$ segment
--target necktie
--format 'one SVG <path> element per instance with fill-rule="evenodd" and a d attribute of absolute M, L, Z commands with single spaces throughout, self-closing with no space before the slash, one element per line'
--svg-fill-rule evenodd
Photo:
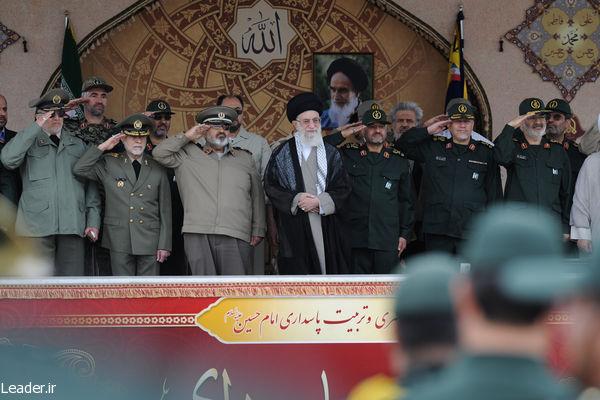
<path fill-rule="evenodd" d="M 136 177 L 137 179 L 139 176 L 140 171 L 141 167 L 141 164 L 136 160 L 135 159 L 132 163 L 132 165 L 134 169 Z"/>
<path fill-rule="evenodd" d="M 59 145 L 60 140 L 58 136 L 54 135 L 50 135 L 49 137 L 52 142 L 57 146 Z"/>

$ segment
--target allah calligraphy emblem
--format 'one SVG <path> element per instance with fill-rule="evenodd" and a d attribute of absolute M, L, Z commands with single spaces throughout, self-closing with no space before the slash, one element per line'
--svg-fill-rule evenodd
<path fill-rule="evenodd" d="M 537 100 L 532 100 L 530 104 L 533 109 L 539 109 L 541 106 L 540 102 Z"/>
<path fill-rule="evenodd" d="M 559 105 L 558 104 L 556 100 L 553 100 L 549 103 L 548 103 L 547 107 L 550 108 L 555 108 Z"/>
<path fill-rule="evenodd" d="M 53 96 L 52 100 L 53 104 L 59 104 L 61 100 L 61 97 L 58 95 L 54 95 L 56 96 Z"/>
<path fill-rule="evenodd" d="M 373 119 L 378 120 L 382 118 L 382 115 L 380 111 L 376 110 L 375 109 L 372 113 L 372 115 Z"/>
<path fill-rule="evenodd" d="M 526 19 L 514 29 L 506 33 L 505 37 L 525 53 L 525 60 L 535 71 L 539 73 L 544 81 L 551 81 L 558 87 L 562 95 L 567 101 L 571 101 L 584 83 L 596 81 L 600 75 L 600 0 L 535 0 L 535 5 L 526 11 Z"/>
<path fill-rule="evenodd" d="M 143 125 L 141 121 L 140 120 L 136 120 L 133 125 L 135 129 L 141 129 Z"/>
<path fill-rule="evenodd" d="M 462 104 L 458 106 L 458 111 L 459 113 L 463 113 L 463 114 L 467 112 L 467 107 L 463 104 Z"/>
<path fill-rule="evenodd" d="M 276 9 L 262 0 L 250 8 L 238 8 L 236 22 L 227 33 L 236 44 L 238 58 L 245 58 L 253 60 L 259 67 L 263 67 L 274 59 L 283 59 L 287 58 L 288 44 L 295 37 L 295 32 L 290 26 L 288 20 L 288 11 L 284 9 Z"/>
<path fill-rule="evenodd" d="M 160 109 L 161 110 L 165 110 L 166 108 L 166 104 L 163 102 L 159 102 L 157 106 L 159 110 Z"/>

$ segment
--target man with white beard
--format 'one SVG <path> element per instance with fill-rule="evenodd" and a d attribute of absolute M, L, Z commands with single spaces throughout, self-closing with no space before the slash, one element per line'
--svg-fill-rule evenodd
<path fill-rule="evenodd" d="M 504 197 L 507 201 L 532 203 L 552 211 L 562 223 L 564 238 L 568 238 L 570 229 L 569 222 L 571 203 L 571 175 L 569 158 L 562 145 L 548 140 L 545 136 L 546 128 L 546 121 L 545 114 L 549 113 L 544 108 L 544 102 L 537 98 L 529 98 L 522 101 L 519 106 L 519 116 L 508 123 L 504 128 L 501 134 L 495 139 L 494 156 L 498 164 L 507 168 L 507 178 Z"/>
<path fill-rule="evenodd" d="M 260 178 L 250 152 L 229 145 L 228 131 L 238 115 L 232 107 L 215 106 L 196 114 L 196 125 L 187 131 L 167 138 L 153 149 L 153 158 L 165 167 L 174 169 L 184 209 L 183 231 L 185 252 L 193 275 L 245 275 L 252 274 L 253 248 L 261 242 L 265 235 L 265 200 Z M 204 147 L 198 143 L 201 138 L 205 139 Z"/>
<path fill-rule="evenodd" d="M 330 108 L 322 112 L 321 119 L 321 128 L 325 130 L 334 129 L 356 121 L 350 121 L 351 117 L 356 111 L 357 106 L 360 102 L 360 93 L 367 87 L 368 79 L 365 72 L 354 60 L 345 57 L 341 57 L 332 62 L 327 70 L 327 80 L 330 92 Z"/>
<path fill-rule="evenodd" d="M 278 266 L 281 274 L 339 274 L 348 272 L 350 251 L 349 245 L 339 217 L 339 213 L 351 191 L 350 183 L 339 152 L 335 146 L 323 142 L 321 135 L 321 114 L 323 106 L 319 98 L 313 93 L 301 93 L 288 102 L 286 113 L 294 128 L 294 136 L 284 142 L 274 151 L 267 167 L 264 179 L 265 190 L 275 211 L 280 244 L 278 256 Z"/>

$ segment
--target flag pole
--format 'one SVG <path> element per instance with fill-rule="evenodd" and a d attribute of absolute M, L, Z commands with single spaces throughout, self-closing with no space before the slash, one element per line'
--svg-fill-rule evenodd
<path fill-rule="evenodd" d="M 466 87 L 466 81 L 464 73 L 464 59 L 463 55 L 464 47 L 464 14 L 463 12 L 464 8 L 462 4 L 459 4 L 459 10 L 457 16 L 457 21 L 459 28 L 460 36 L 460 40 L 459 44 L 460 48 L 459 52 L 460 58 L 460 67 L 461 85 L 462 97 L 466 99 L 467 98 Z"/>

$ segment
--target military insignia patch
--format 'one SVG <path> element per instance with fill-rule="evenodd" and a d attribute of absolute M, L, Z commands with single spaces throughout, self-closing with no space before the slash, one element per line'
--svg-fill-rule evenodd
<path fill-rule="evenodd" d="M 387 152 L 384 152 L 384 158 L 389 158 L 390 156 L 391 155 Z"/>
<path fill-rule="evenodd" d="M 459 114 L 460 113 L 465 113 L 467 112 L 467 108 L 464 104 L 460 104 L 458 107 Z"/>
<path fill-rule="evenodd" d="M 372 115 L 373 119 L 378 120 L 382 118 L 382 115 L 380 111 L 376 110 L 375 109 L 372 113 Z"/>
<path fill-rule="evenodd" d="M 360 153 L 361 156 L 363 157 L 367 155 L 367 154 L 366 150 L 361 150 Z"/>
<path fill-rule="evenodd" d="M 476 147 L 475 144 L 471 143 L 468 147 L 468 148 L 470 151 L 474 151 Z"/>
<path fill-rule="evenodd" d="M 528 144 L 526 143 L 521 143 L 521 147 L 523 150 L 528 148 Z"/>
<path fill-rule="evenodd" d="M 116 186 L 119 188 L 123 188 L 124 186 L 124 180 L 120 179 L 118 180 L 117 181 Z"/>
<path fill-rule="evenodd" d="M 166 108 L 166 104 L 163 102 L 159 102 L 157 106 L 159 110 L 160 109 L 161 110 L 165 110 Z"/>
<path fill-rule="evenodd" d="M 452 147 L 452 143 L 450 142 L 448 143 L 447 143 L 445 148 L 447 149 L 451 149 Z"/>
<path fill-rule="evenodd" d="M 59 104 L 61 100 L 61 97 L 58 95 L 54 95 L 56 96 L 53 96 L 52 100 L 53 104 Z"/>
<path fill-rule="evenodd" d="M 135 120 L 137 121 L 134 121 L 133 125 L 135 129 L 141 129 L 143 125 L 143 123 L 139 120 Z"/>
<path fill-rule="evenodd" d="M 559 105 L 558 104 L 556 100 L 552 100 L 547 106 L 549 108 L 555 108 Z"/>
<path fill-rule="evenodd" d="M 218 113 L 218 118 L 223 119 L 225 118 L 225 113 L 221 112 Z"/>
<path fill-rule="evenodd" d="M 550 143 L 545 143 L 544 145 L 544 149 L 549 149 L 551 147 Z"/>
<path fill-rule="evenodd" d="M 539 101 L 535 99 L 533 100 L 532 100 L 530 104 L 533 110 L 534 109 L 540 109 L 541 105 Z"/>

